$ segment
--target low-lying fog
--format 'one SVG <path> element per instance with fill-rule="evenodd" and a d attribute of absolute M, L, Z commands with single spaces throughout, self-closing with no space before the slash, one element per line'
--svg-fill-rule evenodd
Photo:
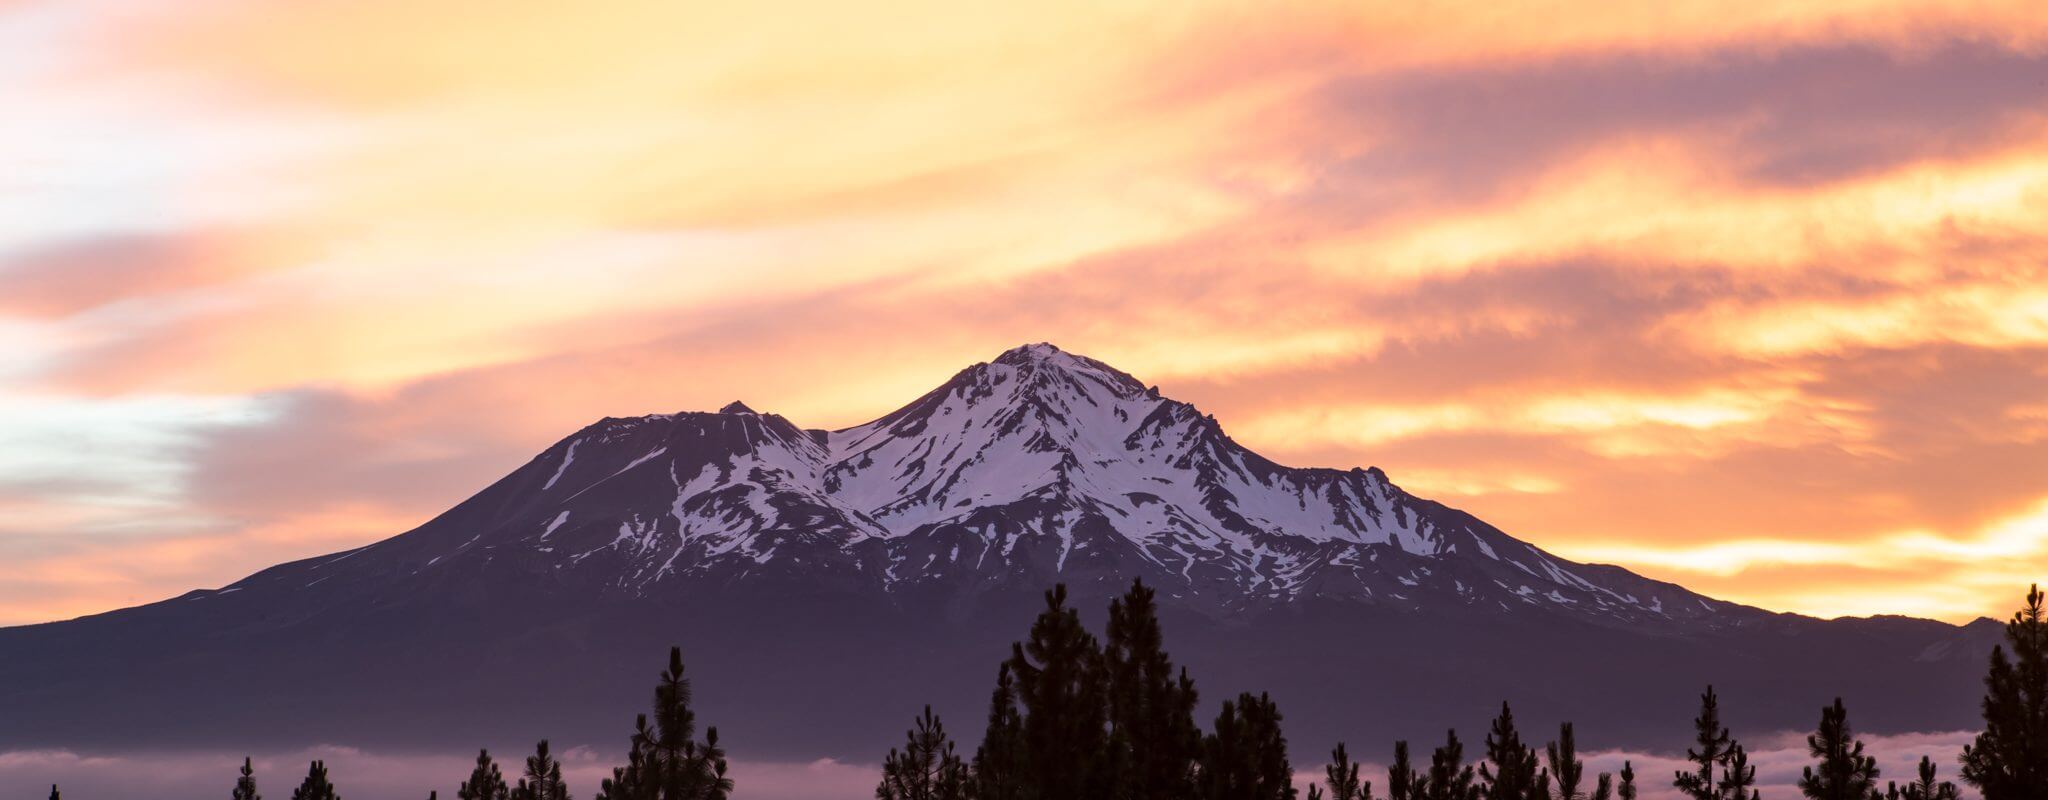
<path fill-rule="evenodd" d="M 51 783 L 61 784 L 66 800 L 205 800 L 230 794 L 244 754 L 195 752 L 78 753 L 44 750 L 0 753 L 0 798 L 45 798 Z M 253 754 L 259 789 L 267 797 L 288 798 L 313 758 L 325 760 L 340 794 L 348 800 L 421 800 L 432 790 L 451 800 L 459 782 L 467 778 L 476 753 L 434 755 L 369 752 L 346 747 L 330 746 L 295 751 Z M 866 800 L 873 796 L 878 766 L 823 760 L 803 764 L 734 760 L 730 771 L 737 783 L 736 800 Z M 1883 780 L 1910 781 L 1922 754 L 1936 758 L 1942 779 L 1960 782 L 1956 760 L 1972 733 L 1949 732 L 1862 737 L 1883 771 Z M 1795 785 L 1802 766 L 1810 763 L 1802 731 L 1745 738 L 1765 798 L 1797 797 Z M 1673 797 L 1669 779 L 1682 765 L 1683 753 L 1648 754 L 1606 751 L 1586 753 L 1588 791 L 1594 772 L 1618 770 L 1625 758 L 1633 761 L 1644 800 Z M 560 753 L 573 796 L 588 800 L 616 763 L 612 754 L 577 748 Z M 1291 755 L 1302 781 L 1320 778 L 1327 748 L 1318 743 L 1291 742 Z M 509 783 L 515 782 L 530 746 L 492 750 Z M 1384 796 L 1384 760 L 1388 753 L 1360 752 L 1378 795 Z M 1483 753 L 1483 731 L 1461 732 L 1468 754 Z M 1425 764 L 1434 742 L 1410 743 L 1416 759 Z M 1548 736 L 1525 730 L 1524 737 L 1541 740 Z"/>

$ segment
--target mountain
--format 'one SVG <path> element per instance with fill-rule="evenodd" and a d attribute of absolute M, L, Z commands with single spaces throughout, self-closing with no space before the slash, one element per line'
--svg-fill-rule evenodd
<path fill-rule="evenodd" d="M 464 746 L 512 732 L 616 749 L 668 642 L 683 644 L 706 711 L 742 755 L 872 758 L 924 701 L 966 723 L 979 717 L 996 666 L 1055 581 L 1069 584 L 1088 618 L 1135 578 L 1160 589 L 1170 648 L 1210 697 L 1272 688 L 1301 743 L 1435 737 L 1445 725 L 1475 726 L 1505 696 L 1529 719 L 1573 718 L 1595 743 L 1659 743 L 1683 737 L 1698 687 L 1719 683 L 1736 725 L 1787 729 L 1811 724 L 1812 707 L 1844 694 L 1867 731 L 1968 727 L 1993 625 L 1956 626 L 1903 618 L 1821 621 L 1719 601 L 1612 566 L 1580 564 L 1548 554 L 1465 513 L 1406 493 L 1379 470 L 1282 467 L 1232 441 L 1214 419 L 1103 363 L 1037 343 L 970 367 L 898 411 L 861 426 L 825 432 L 734 403 L 720 410 L 604 419 L 564 439 L 483 491 L 416 529 L 362 548 L 273 567 L 222 589 L 67 622 L 0 631 L 0 745 L 102 747 L 201 742 Z"/>

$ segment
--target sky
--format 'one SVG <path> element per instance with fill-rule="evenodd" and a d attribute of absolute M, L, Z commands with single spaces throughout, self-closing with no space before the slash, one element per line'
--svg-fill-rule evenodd
<path fill-rule="evenodd" d="M 2009 614 L 2030 581 L 2048 580 L 2048 16 L 2024 2 L 1298 3 L 606 3 L 451 0 L 0 0 L 0 625 L 65 619 L 222 585 L 273 563 L 359 546 L 416 526 L 595 418 L 747 404 L 827 429 L 870 420 L 1009 346 L 1044 340 L 1106 361 L 1214 414 L 1240 442 L 1288 465 L 1381 466 L 1399 486 L 1460 507 L 1563 557 L 1618 564 L 1722 598 L 1820 616 L 1902 613 L 1958 621 Z"/>

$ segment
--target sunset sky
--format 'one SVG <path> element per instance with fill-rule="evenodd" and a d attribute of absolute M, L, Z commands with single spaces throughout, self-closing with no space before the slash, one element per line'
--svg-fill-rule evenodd
<path fill-rule="evenodd" d="M 1107 361 L 1215 415 L 1238 440 L 1288 465 L 1382 466 L 1394 481 L 1571 559 L 1612 562 L 1722 598 L 1823 616 L 1904 613 L 1957 621 L 2009 613 L 2029 581 L 2048 581 L 2048 13 L 2023 2 L 1303 4 L 486 2 L 481 0 L 0 0 L 0 565 L 0 625 L 62 619 L 219 586 L 273 563 L 362 545 L 414 527 L 598 416 L 715 408 L 735 398 L 814 428 L 862 423 L 1005 348 L 1040 339 Z"/>

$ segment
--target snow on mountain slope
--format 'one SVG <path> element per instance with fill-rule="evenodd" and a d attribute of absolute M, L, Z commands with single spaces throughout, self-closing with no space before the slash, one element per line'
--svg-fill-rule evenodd
<path fill-rule="evenodd" d="M 400 572 L 422 580 L 459 570 L 544 569 L 553 579 L 634 594 L 774 580 L 890 590 L 929 585 L 973 590 L 1011 582 L 1123 583 L 1142 577 L 1172 597 L 1219 614 L 1313 597 L 1406 607 L 1441 606 L 1553 611 L 1609 621 L 1714 621 L 1727 611 L 1753 612 L 1610 567 L 1582 565 L 1555 558 L 1464 513 L 1406 494 L 1378 470 L 1295 469 L 1278 465 L 1232 442 L 1213 419 L 1100 362 L 1035 343 L 968 368 L 918 400 L 874 422 L 838 431 L 807 430 L 734 402 L 720 411 L 603 420 L 571 436 L 475 497 L 419 529 L 376 545 L 259 574 L 244 583 Z"/>

